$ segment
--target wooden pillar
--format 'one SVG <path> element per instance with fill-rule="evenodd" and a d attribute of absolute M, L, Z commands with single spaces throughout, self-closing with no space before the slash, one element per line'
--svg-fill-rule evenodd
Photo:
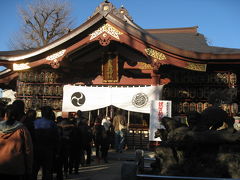
<path fill-rule="evenodd" d="M 159 85 L 160 83 L 160 75 L 159 73 L 158 75 L 156 70 L 152 70 L 151 75 L 152 81 L 152 85 L 155 86 Z"/>

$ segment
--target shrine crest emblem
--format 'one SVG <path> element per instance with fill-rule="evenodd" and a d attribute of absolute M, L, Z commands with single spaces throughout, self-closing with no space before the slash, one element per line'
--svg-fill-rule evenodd
<path fill-rule="evenodd" d="M 137 93 L 137 94 L 133 96 L 132 101 L 132 103 L 135 107 L 140 108 L 146 105 L 148 101 L 148 96 L 144 93 Z"/>
<path fill-rule="evenodd" d="M 76 92 L 72 94 L 71 98 L 71 102 L 74 106 L 78 107 L 83 105 L 84 104 L 86 99 L 84 94 L 81 92 Z"/>

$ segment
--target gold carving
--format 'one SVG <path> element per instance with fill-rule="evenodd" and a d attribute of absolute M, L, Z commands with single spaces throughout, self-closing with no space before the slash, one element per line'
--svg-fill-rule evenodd
<path fill-rule="evenodd" d="M 103 58 L 103 62 L 105 62 L 102 67 L 103 82 L 106 83 L 118 82 L 118 57 L 110 54 L 105 54 Z"/>
<path fill-rule="evenodd" d="M 146 48 L 145 51 L 147 54 L 148 55 L 156 59 L 161 60 L 166 60 L 166 56 L 162 53 L 155 50 L 151 48 Z"/>
<path fill-rule="evenodd" d="M 13 70 L 16 71 L 30 69 L 29 63 L 24 63 L 18 64 L 14 63 L 13 66 Z"/>
<path fill-rule="evenodd" d="M 114 60 L 110 59 L 109 59 L 107 63 L 108 64 L 107 67 L 107 76 L 108 80 L 113 80 L 113 62 L 112 61 Z"/>
<path fill-rule="evenodd" d="M 114 27 L 109 24 L 105 24 L 99 28 L 91 34 L 89 35 L 91 36 L 90 39 L 91 40 L 95 38 L 104 32 L 105 32 L 117 39 L 119 39 L 119 35 L 120 35 L 124 34 L 118 30 Z"/>
<path fill-rule="evenodd" d="M 202 64 L 196 63 L 187 62 L 187 66 L 184 68 L 196 71 L 200 71 L 205 72 L 206 70 L 207 65 L 206 64 Z"/>
<path fill-rule="evenodd" d="M 153 68 L 151 64 L 149 64 L 142 62 L 138 62 L 139 69 L 146 70 L 152 70 Z"/>

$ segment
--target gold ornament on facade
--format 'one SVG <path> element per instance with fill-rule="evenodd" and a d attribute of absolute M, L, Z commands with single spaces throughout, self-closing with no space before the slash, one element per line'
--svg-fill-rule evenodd
<path fill-rule="evenodd" d="M 103 82 L 105 83 L 109 83 L 118 82 L 119 78 L 118 80 L 118 58 L 117 56 L 113 57 L 110 56 L 112 55 L 107 55 L 103 57 L 106 61 L 105 64 L 102 65 L 102 70 Z"/>
<path fill-rule="evenodd" d="M 139 67 L 139 69 L 146 70 L 152 70 L 153 68 L 151 64 L 149 64 L 142 62 L 138 62 L 138 64 L 137 64 Z"/>
<path fill-rule="evenodd" d="M 156 59 L 161 61 L 162 60 L 166 60 L 166 56 L 162 53 L 151 48 L 146 48 L 145 50 L 146 54 Z"/>
<path fill-rule="evenodd" d="M 110 59 L 109 59 L 107 63 L 108 64 L 107 67 L 107 79 L 109 80 L 113 80 L 113 72 L 114 74 L 113 67 L 113 62 L 112 61 L 114 60 Z"/>
<path fill-rule="evenodd" d="M 105 32 L 106 33 L 107 33 L 113 37 L 119 40 L 119 35 L 120 35 L 124 34 L 118 30 L 114 27 L 109 24 L 105 24 L 99 28 L 91 34 L 89 35 L 91 36 L 90 39 L 91 40 L 95 38 L 101 34 Z"/>
<path fill-rule="evenodd" d="M 202 64 L 196 63 L 187 62 L 187 66 L 184 68 L 191 70 L 197 71 L 201 71 L 205 72 L 206 70 L 207 65 L 206 64 Z"/>

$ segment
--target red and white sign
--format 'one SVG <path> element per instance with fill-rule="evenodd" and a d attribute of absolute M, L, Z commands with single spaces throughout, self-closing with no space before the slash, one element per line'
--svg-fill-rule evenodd
<path fill-rule="evenodd" d="M 165 127 L 161 125 L 160 122 L 163 117 L 171 117 L 172 115 L 172 111 L 171 113 L 172 107 L 171 109 L 172 103 L 171 101 L 160 100 L 156 100 L 151 102 L 150 119 L 149 136 L 149 140 L 152 141 L 160 141 L 162 140 L 158 137 L 159 138 L 155 138 L 155 133 L 158 129 L 162 129 Z"/>

